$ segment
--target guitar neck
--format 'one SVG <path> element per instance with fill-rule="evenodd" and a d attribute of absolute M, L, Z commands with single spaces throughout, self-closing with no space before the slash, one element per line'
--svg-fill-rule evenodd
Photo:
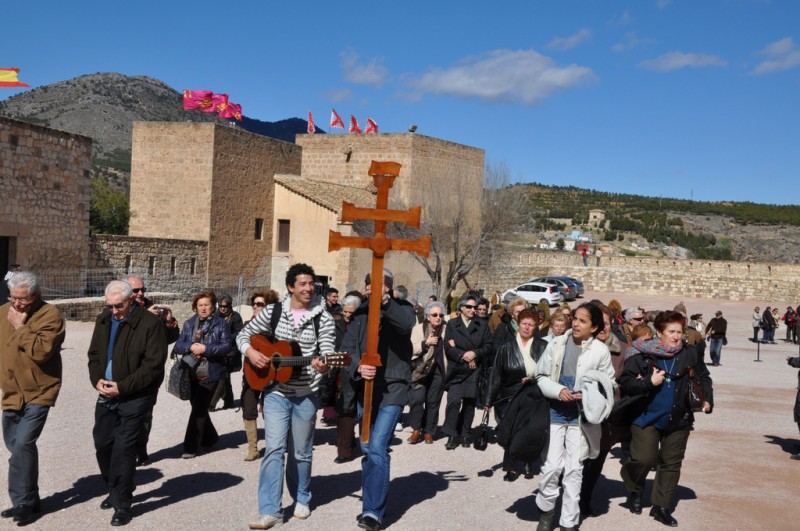
<path fill-rule="evenodd" d="M 277 361 L 280 365 L 285 366 L 307 366 L 311 364 L 314 359 L 322 359 L 323 363 L 325 360 L 325 356 L 280 356 Z"/>

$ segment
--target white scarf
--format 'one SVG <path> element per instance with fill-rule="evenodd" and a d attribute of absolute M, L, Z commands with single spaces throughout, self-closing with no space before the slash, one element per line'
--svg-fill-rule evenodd
<path fill-rule="evenodd" d="M 536 369 L 536 362 L 532 359 L 531 354 L 531 347 L 534 340 L 533 338 L 528 340 L 527 345 L 523 345 L 522 340 L 519 334 L 517 334 L 516 337 L 517 344 L 522 354 L 522 356 L 525 366 L 527 376 L 530 377 L 534 376 Z"/>

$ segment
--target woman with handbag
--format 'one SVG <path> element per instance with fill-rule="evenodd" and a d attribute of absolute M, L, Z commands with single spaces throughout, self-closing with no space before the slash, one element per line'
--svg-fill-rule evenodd
<path fill-rule="evenodd" d="M 215 313 L 216 297 L 213 291 L 203 291 L 194 296 L 191 305 L 196 314 L 185 322 L 180 335 L 175 345 L 174 350 L 190 368 L 191 395 L 190 402 L 192 407 L 186 430 L 182 458 L 187 459 L 193 458 L 200 452 L 213 446 L 219 438 L 209 416 L 209 406 L 218 381 L 228 375 L 226 358 L 232 344 L 229 326 L 221 316 Z"/>
<path fill-rule="evenodd" d="M 528 309 L 523 309 L 516 314 L 517 333 L 499 347 L 495 356 L 495 362 L 484 398 L 484 409 L 488 412 L 495 405 L 495 414 L 498 424 L 503 417 L 509 401 L 523 385 L 530 384 L 534 379 L 537 363 L 548 344 L 545 340 L 534 338 L 538 328 L 538 313 Z M 506 448 L 504 454 L 502 468 L 506 473 L 502 479 L 509 482 L 515 481 L 520 473 L 516 462 Z M 533 463 L 525 462 L 523 468 L 526 479 L 533 479 Z"/>
<path fill-rule="evenodd" d="M 425 444 L 433 444 L 439 416 L 439 409 L 443 393 L 443 382 L 446 371 L 446 358 L 444 352 L 443 334 L 445 329 L 444 322 L 445 307 L 440 301 L 428 302 L 424 309 L 424 321 L 412 328 L 411 339 L 414 350 L 412 356 L 412 379 L 409 395 L 409 412 L 408 421 L 413 431 L 407 442 L 416 444 L 424 440 Z"/>
<path fill-rule="evenodd" d="M 646 477 L 651 468 L 657 465 L 652 495 L 653 506 L 650 513 L 659 523 L 674 527 L 678 525 L 671 513 L 671 502 L 679 480 L 689 434 L 693 427 L 694 415 L 688 399 L 692 390 L 692 372 L 702 388 L 703 398 L 702 411 L 709 415 L 713 407 L 713 393 L 711 377 L 702 358 L 693 346 L 685 344 L 682 338 L 687 318 L 678 312 L 668 311 L 659 314 L 655 321 L 658 338 L 635 341 L 632 348 L 635 352 L 628 356 L 619 379 L 622 396 L 620 404 L 626 403 L 626 417 L 632 420 L 631 430 L 630 459 L 622 468 L 621 475 L 629 495 L 629 510 L 635 514 L 641 514 Z"/>

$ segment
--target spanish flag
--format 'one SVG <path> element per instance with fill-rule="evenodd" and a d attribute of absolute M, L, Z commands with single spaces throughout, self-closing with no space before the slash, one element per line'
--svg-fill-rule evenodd
<path fill-rule="evenodd" d="M 29 87 L 29 85 L 18 80 L 18 76 L 19 68 L 0 68 L 0 87 Z"/>

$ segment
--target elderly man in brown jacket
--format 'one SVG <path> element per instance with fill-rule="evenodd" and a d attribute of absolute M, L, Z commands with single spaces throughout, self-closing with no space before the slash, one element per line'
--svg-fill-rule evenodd
<path fill-rule="evenodd" d="M 18 272 L 6 282 L 10 292 L 9 303 L 0 306 L 0 388 L 2 392 L 2 423 L 4 442 L 10 453 L 8 473 L 8 491 L 13 507 L 0 512 L 1 518 L 11 518 L 20 526 L 30 523 L 41 510 L 38 486 L 38 451 L 36 443 L 42 431 L 50 409 L 54 406 L 61 386 L 62 364 L 60 352 L 65 336 L 65 320 L 57 308 L 42 301 L 38 278 L 32 272 Z"/>

